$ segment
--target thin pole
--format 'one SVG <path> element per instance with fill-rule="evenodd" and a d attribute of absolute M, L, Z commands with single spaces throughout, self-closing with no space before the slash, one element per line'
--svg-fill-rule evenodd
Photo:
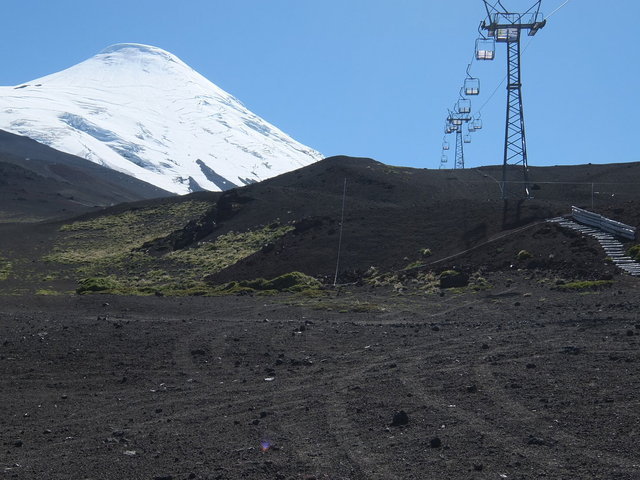
<path fill-rule="evenodd" d="M 333 286 L 336 286 L 339 268 L 340 260 L 341 248 L 343 232 L 344 219 L 345 205 L 346 196 L 347 178 L 345 178 L 344 182 L 342 204 L 341 220 L 340 225 L 339 240 L 337 257 L 336 268 L 334 279 Z"/>
<path fill-rule="evenodd" d="M 594 185 L 595 184 L 591 183 L 591 205 L 592 211 L 594 208 Z"/>

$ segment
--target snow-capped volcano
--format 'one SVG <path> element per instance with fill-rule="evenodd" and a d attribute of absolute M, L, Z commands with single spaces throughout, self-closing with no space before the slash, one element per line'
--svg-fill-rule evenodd
<path fill-rule="evenodd" d="M 297 142 L 280 130 L 249 111 L 235 98 L 212 83 L 173 55 L 157 47 L 135 44 L 119 44 L 109 47 L 90 59 L 63 71 L 14 87 L 0 87 L 0 129 L 29 137 L 63 152 L 70 153 L 125 173 L 169 191 L 182 194 L 201 189 L 222 190 L 272 177 L 307 165 L 322 158 L 320 153 Z"/>

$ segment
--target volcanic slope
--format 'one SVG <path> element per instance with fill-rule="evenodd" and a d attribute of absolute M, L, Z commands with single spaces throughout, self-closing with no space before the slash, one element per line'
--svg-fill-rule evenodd
<path fill-rule="evenodd" d="M 111 291 L 154 293 L 207 293 L 201 286 L 257 278 L 273 278 L 296 270 L 331 284 L 338 266 L 340 283 L 359 280 L 372 267 L 382 272 L 416 269 L 467 269 L 471 273 L 479 269 L 552 268 L 570 278 L 608 278 L 613 270 L 596 244 L 543 221 L 570 211 L 571 204 L 590 207 L 592 179 L 617 193 L 594 199 L 595 210 L 606 211 L 618 219 L 637 226 L 640 209 L 636 191 L 629 180 L 640 172 L 640 164 L 532 169 L 536 199 L 518 202 L 501 200 L 497 167 L 451 171 L 391 167 L 366 158 L 334 157 L 257 184 L 222 192 L 193 194 L 177 198 L 122 205 L 73 220 L 47 224 L 2 226 L 0 245 L 4 255 L 15 267 L 2 284 L 5 291 L 73 290 L 81 278 L 92 277 L 113 279 Z M 514 262 L 519 250 L 529 250 L 533 257 L 526 263 Z M 575 183 L 576 189 L 560 188 L 553 182 Z M 11 238 L 38 239 L 38 243 L 19 242 Z M 50 278 L 37 284 L 32 279 Z"/>
<path fill-rule="evenodd" d="M 5 132 L 0 130 L 0 222 L 29 221 L 50 219 L 56 217 L 77 215 L 84 212 L 116 204 L 146 199 L 170 196 L 169 192 L 120 172 L 99 165 L 79 157 L 57 151 L 28 138 Z"/>
<path fill-rule="evenodd" d="M 240 101 L 205 78 L 172 54 L 154 46 L 125 43 L 111 46 L 85 61 L 62 71 L 13 87 L 0 87 L 0 129 L 27 136 L 56 149 L 79 156 L 147 182 L 168 191 L 181 194 L 202 190 L 220 191 L 269 178 L 312 163 L 322 158 L 320 153 L 299 143 L 273 125 L 249 111 Z"/>

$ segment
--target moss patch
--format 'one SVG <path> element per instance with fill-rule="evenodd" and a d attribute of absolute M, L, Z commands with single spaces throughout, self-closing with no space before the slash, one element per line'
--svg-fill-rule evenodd
<path fill-rule="evenodd" d="M 2 257 L 0 257 L 0 281 L 5 280 L 9 277 L 9 275 L 11 272 L 12 268 L 12 264 L 7 260 Z"/>
<path fill-rule="evenodd" d="M 614 283 L 610 280 L 598 280 L 596 281 L 575 281 L 556 286 L 558 290 L 571 291 L 585 290 L 596 289 L 601 287 L 610 286 Z"/>

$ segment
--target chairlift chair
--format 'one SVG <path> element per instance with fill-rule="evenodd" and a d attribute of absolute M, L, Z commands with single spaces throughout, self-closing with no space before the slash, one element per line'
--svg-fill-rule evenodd
<path fill-rule="evenodd" d="M 465 134 L 463 138 L 463 142 L 466 143 L 471 143 L 471 135 L 469 134 Z"/>
<path fill-rule="evenodd" d="M 447 140 L 443 140 L 442 147 L 443 151 L 444 149 L 445 151 L 450 149 L 450 145 L 448 141 Z"/>
<path fill-rule="evenodd" d="M 517 41 L 519 37 L 519 29 L 510 27 L 508 28 L 500 28 L 496 30 L 495 37 L 496 41 L 500 43 L 511 43 Z"/>
<path fill-rule="evenodd" d="M 469 77 L 465 79 L 464 86 L 464 94 L 468 96 L 475 95 L 479 95 L 480 91 L 480 83 L 479 78 Z"/>
<path fill-rule="evenodd" d="M 448 161 L 448 156 L 445 154 L 444 153 L 441 157 L 441 163 L 447 163 Z"/>
<path fill-rule="evenodd" d="M 481 37 L 476 40 L 476 60 L 494 60 L 495 56 L 495 38 L 485 38 Z"/>
<path fill-rule="evenodd" d="M 464 114 L 472 112 L 471 111 L 471 101 L 468 99 L 459 99 L 456 105 L 456 109 L 458 113 Z"/>
<path fill-rule="evenodd" d="M 472 123 L 473 123 L 473 126 L 474 130 L 478 130 L 482 129 L 482 120 L 479 118 L 475 118 Z"/>

